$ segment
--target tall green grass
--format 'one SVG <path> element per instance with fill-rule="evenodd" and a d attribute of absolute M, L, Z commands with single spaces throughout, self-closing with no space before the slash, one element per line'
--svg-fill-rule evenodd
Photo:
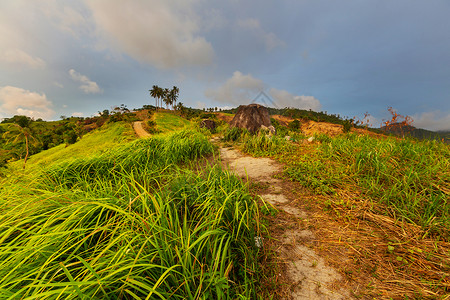
<path fill-rule="evenodd" d="M 158 130 L 162 133 L 169 133 L 174 131 L 175 130 L 180 130 L 190 125 L 191 123 L 187 120 L 171 112 L 159 112 L 155 113 L 155 120 L 157 127 Z"/>
<path fill-rule="evenodd" d="M 39 176 L 30 175 L 27 180 L 6 180 L 0 189 L 0 298 L 21 299 L 219 299 L 256 298 L 258 278 L 258 249 L 254 244 L 254 237 L 259 234 L 259 216 L 257 203 L 241 180 L 217 167 L 210 167 L 202 172 L 177 167 L 181 164 L 186 166 L 200 156 L 211 153 L 212 147 L 205 136 L 197 132 L 183 131 L 170 136 L 136 141 L 97 156 L 65 162 L 45 169 Z"/>
<path fill-rule="evenodd" d="M 225 132 L 223 140 L 229 142 L 238 142 L 242 143 L 242 147 L 244 151 L 251 154 L 256 156 L 273 155 L 282 153 L 288 150 L 293 148 L 292 144 L 287 141 L 284 137 L 277 135 L 269 135 L 267 131 L 261 130 L 256 133 L 257 134 L 252 134 L 246 130 L 237 127 L 228 128 Z"/>
<path fill-rule="evenodd" d="M 450 147 L 446 144 L 434 141 L 399 140 L 394 138 L 377 139 L 367 136 L 350 134 L 331 138 L 323 137 L 315 152 L 296 156 L 286 157 L 290 163 L 286 171 L 289 176 L 306 186 L 310 187 L 321 193 L 333 193 L 338 189 L 357 187 L 361 194 L 376 202 L 384 204 L 391 208 L 395 215 L 422 226 L 426 229 L 443 236 L 450 237 L 450 174 Z"/>
<path fill-rule="evenodd" d="M 68 163 L 64 162 L 49 169 L 44 172 L 46 179 L 51 181 L 53 185 L 58 186 L 63 185 L 72 188 L 79 188 L 82 184 L 86 188 L 93 189 L 97 183 L 103 184 L 103 180 L 113 180 L 116 187 L 128 174 L 135 174 L 143 184 L 160 181 L 160 176 L 166 169 L 174 167 L 177 163 L 184 163 L 199 158 L 204 155 L 212 153 L 213 147 L 208 141 L 206 137 L 201 133 L 189 130 L 183 130 L 167 136 L 162 136 L 149 139 L 140 139 L 122 146 L 117 147 L 100 155 L 74 160 Z"/>
<path fill-rule="evenodd" d="M 292 149 L 293 145 L 284 139 L 284 138 L 277 135 L 270 136 L 265 134 L 263 131 L 258 134 L 254 135 L 247 134 L 244 139 L 243 146 L 243 150 L 248 153 L 258 156 L 271 155 L 279 154 Z"/>

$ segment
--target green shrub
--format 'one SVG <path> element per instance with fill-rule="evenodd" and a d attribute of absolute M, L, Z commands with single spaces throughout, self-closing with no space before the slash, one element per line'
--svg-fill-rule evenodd
<path fill-rule="evenodd" d="M 293 121 L 288 124 L 288 128 L 292 131 L 297 132 L 301 131 L 301 125 L 300 121 L 296 119 L 296 120 Z"/>
<path fill-rule="evenodd" d="M 161 132 L 157 129 L 157 125 L 156 122 L 152 120 L 148 120 L 146 123 L 146 130 L 151 134 L 155 134 Z"/>
<path fill-rule="evenodd" d="M 288 135 L 289 134 L 288 129 L 287 127 L 281 125 L 276 119 L 272 118 L 271 117 L 271 121 L 272 127 L 273 125 L 276 131 L 276 134 L 283 137 Z"/>
<path fill-rule="evenodd" d="M 350 132 L 350 131 L 353 126 L 353 120 L 351 119 L 349 120 L 344 120 L 343 123 L 343 132 L 346 133 Z"/>

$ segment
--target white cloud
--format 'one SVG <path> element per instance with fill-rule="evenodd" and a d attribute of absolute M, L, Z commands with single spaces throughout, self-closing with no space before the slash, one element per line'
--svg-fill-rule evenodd
<path fill-rule="evenodd" d="M 45 94 L 41 94 L 16 87 L 10 86 L 0 87 L 0 112 L 7 113 L 1 117 L 6 117 L 14 115 L 25 115 L 36 118 L 49 119 L 56 113 L 51 109 L 52 103 L 47 98 Z"/>
<path fill-rule="evenodd" d="M 266 84 L 262 80 L 255 78 L 250 74 L 245 75 L 238 71 L 235 71 L 232 77 L 226 81 L 223 85 L 215 89 L 209 89 L 205 91 L 205 96 L 218 102 L 234 104 L 239 105 L 244 104 L 248 104 L 262 91 L 266 88 Z M 312 96 L 300 96 L 291 94 L 288 91 L 271 88 L 267 94 L 274 100 L 274 104 L 279 107 L 291 107 L 303 109 L 311 109 L 315 111 L 319 111 L 321 107 L 320 101 Z"/>
<path fill-rule="evenodd" d="M 205 91 L 205 96 L 219 102 L 226 103 L 231 103 L 239 105 L 249 103 L 260 91 L 264 89 L 264 85 L 263 81 L 255 78 L 249 74 L 245 75 L 238 71 L 235 71 L 232 77 L 225 82 L 225 84 L 216 89 L 209 89 Z"/>
<path fill-rule="evenodd" d="M 435 131 L 444 130 L 450 130 L 450 113 L 448 112 L 446 113 L 435 111 L 431 112 L 425 112 L 418 114 L 412 115 L 413 121 L 412 125 L 417 128 L 421 128 Z"/>
<path fill-rule="evenodd" d="M 211 63 L 214 54 L 212 46 L 204 37 L 199 35 L 201 19 L 194 11 L 193 6 L 196 1 L 178 1 L 156 0 L 150 2 L 142 1 L 117 1 L 112 3 L 108 0 L 86 1 L 86 5 L 91 9 L 100 36 L 130 56 L 142 62 L 149 63 L 159 68 L 167 69 L 185 66 L 207 65 Z"/>
<path fill-rule="evenodd" d="M 80 112 L 73 112 L 71 115 L 71 116 L 76 117 L 83 117 L 84 115 L 84 113 Z"/>
<path fill-rule="evenodd" d="M 53 85 L 55 85 L 56 87 L 63 88 L 64 88 L 64 85 L 62 83 L 55 81 L 54 80 Z"/>
<path fill-rule="evenodd" d="M 269 51 L 277 47 L 282 47 L 286 46 L 285 42 L 280 39 L 273 33 L 264 31 L 260 24 L 259 20 L 252 18 L 247 18 L 249 19 L 239 20 L 237 23 L 240 28 L 245 29 L 252 32 L 253 35 L 263 43 L 268 51 Z"/>
<path fill-rule="evenodd" d="M 206 108 L 206 104 L 204 102 L 198 101 L 196 103 L 196 108 L 201 109 Z"/>
<path fill-rule="evenodd" d="M 42 41 L 37 29 L 40 25 L 37 15 L 30 8 L 36 5 L 28 1 L 2 1 L 0 4 L 0 61 L 4 63 L 10 64 L 14 67 L 27 67 L 37 69 L 44 68 L 46 64 L 44 60 L 34 53 L 41 47 Z"/>
<path fill-rule="evenodd" d="M 63 1 L 51 0 L 44 1 L 40 1 L 36 8 L 43 13 L 60 31 L 68 33 L 74 37 L 78 38 L 82 35 L 88 33 L 88 31 L 92 25 L 90 21 L 85 15 L 81 6 L 76 3 L 71 3 L 72 7 L 67 5 L 67 3 Z"/>
<path fill-rule="evenodd" d="M 25 66 L 37 69 L 40 68 L 44 68 L 46 64 L 42 59 L 38 57 L 34 57 L 27 53 L 19 49 L 9 49 L 2 51 L 0 54 L 0 61 L 6 62 L 7 63 L 16 65 Z"/>
<path fill-rule="evenodd" d="M 312 96 L 298 95 L 294 95 L 284 90 L 279 90 L 272 87 L 269 91 L 269 95 L 273 98 L 275 103 L 280 107 L 290 107 L 302 109 L 307 110 L 320 111 L 321 105 L 319 100 Z"/>
<path fill-rule="evenodd" d="M 83 93 L 90 94 L 102 93 L 102 90 L 101 90 L 96 82 L 90 80 L 88 77 L 77 72 L 73 69 L 72 69 L 68 71 L 70 75 L 73 80 L 82 83 L 79 88 L 85 92 Z"/>

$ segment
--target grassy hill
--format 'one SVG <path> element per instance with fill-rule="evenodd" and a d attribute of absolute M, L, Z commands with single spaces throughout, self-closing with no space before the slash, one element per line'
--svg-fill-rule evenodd
<path fill-rule="evenodd" d="M 141 299 L 148 298 L 195 299 L 202 298 L 217 299 L 256 298 L 258 291 L 258 249 L 254 245 L 254 239 L 264 227 L 259 224 L 257 201 L 240 180 L 217 167 L 209 167 L 199 172 L 195 168 L 198 159 L 213 152 L 213 147 L 205 134 L 193 129 L 175 130 L 169 133 L 169 128 L 178 128 L 187 123 L 176 117 L 157 119 L 158 124 L 168 132 L 146 139 L 134 140 L 129 124 L 119 122 L 107 125 L 86 135 L 73 145 L 56 147 L 33 156 L 24 172 L 19 166 L 10 166 L 8 176 L 0 179 L 0 299 Z"/>
<path fill-rule="evenodd" d="M 70 145 L 62 144 L 31 156 L 27 164 L 27 168 L 43 167 L 69 160 L 86 157 L 108 151 L 117 146 L 132 140 L 136 138 L 130 124 L 121 122 L 119 123 L 113 123 L 105 125 L 97 130 L 87 134 L 76 143 Z M 18 163 L 12 163 L 13 167 Z"/>
<path fill-rule="evenodd" d="M 136 139 L 129 122 L 110 122 L 86 134 L 73 144 L 63 144 L 31 156 L 23 172 L 21 160 L 9 163 L 4 177 L 0 177 L 0 298 L 11 299 L 166 299 L 275 299 L 280 283 L 273 274 L 277 261 L 273 250 L 255 247 L 255 237 L 268 235 L 270 219 L 255 192 L 259 187 L 246 184 L 217 165 L 210 166 L 203 159 L 210 159 L 215 150 L 208 132 L 197 129 L 198 119 L 187 120 L 167 111 L 151 112 L 142 111 L 144 121 L 154 121 L 158 133 L 147 139 Z M 313 141 L 307 141 L 301 127 L 306 121 L 291 127 L 287 117 L 277 124 L 278 136 L 250 135 L 244 131 L 221 126 L 216 134 L 224 136 L 225 143 L 254 156 L 270 157 L 285 166 L 280 178 L 293 184 L 292 192 L 315 217 L 308 220 L 293 219 L 287 226 L 302 224 L 317 231 L 317 248 L 329 261 L 338 260 L 337 267 L 347 282 L 358 287 L 353 293 L 360 298 L 427 299 L 446 299 L 450 290 L 450 146 L 439 141 L 404 139 L 374 134 L 359 129 L 343 134 L 343 126 L 329 125 L 334 131 L 324 130 L 325 126 L 310 126 L 307 133 L 315 137 Z"/>

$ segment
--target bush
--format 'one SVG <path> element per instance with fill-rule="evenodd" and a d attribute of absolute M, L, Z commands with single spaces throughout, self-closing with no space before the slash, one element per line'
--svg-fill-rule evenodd
<path fill-rule="evenodd" d="M 349 119 L 351 120 L 345 120 L 343 123 L 343 132 L 346 133 L 350 132 L 350 131 L 353 126 L 353 119 Z"/>
<path fill-rule="evenodd" d="M 293 121 L 288 124 L 288 128 L 292 131 L 297 132 L 301 131 L 301 125 L 300 121 L 296 119 L 296 120 Z"/>
<path fill-rule="evenodd" d="M 157 125 L 156 122 L 152 120 L 148 120 L 146 123 L 147 131 L 151 134 L 155 134 L 161 132 L 157 129 Z"/>
<path fill-rule="evenodd" d="M 276 130 L 276 134 L 283 137 L 288 135 L 288 128 L 284 126 L 281 125 L 276 119 L 272 118 L 271 117 L 271 121 L 272 127 L 273 125 Z"/>

